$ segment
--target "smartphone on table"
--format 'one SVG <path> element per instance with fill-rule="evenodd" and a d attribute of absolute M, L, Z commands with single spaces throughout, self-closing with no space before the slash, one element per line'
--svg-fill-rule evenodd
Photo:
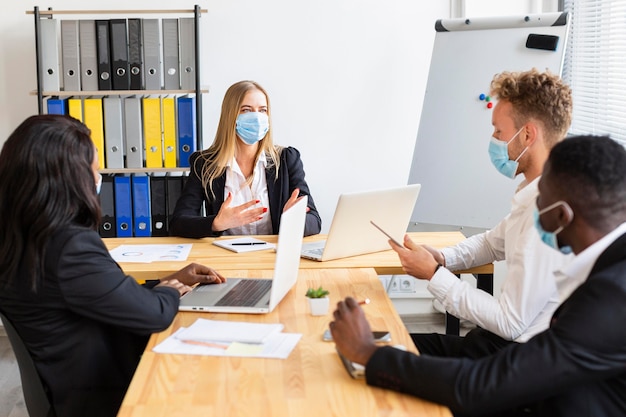
<path fill-rule="evenodd" d="M 374 341 L 377 342 L 390 342 L 391 340 L 391 336 L 389 332 L 387 331 L 372 331 L 372 333 L 374 337 Z M 329 342 L 333 340 L 329 329 L 326 329 L 323 334 L 323 340 Z"/>

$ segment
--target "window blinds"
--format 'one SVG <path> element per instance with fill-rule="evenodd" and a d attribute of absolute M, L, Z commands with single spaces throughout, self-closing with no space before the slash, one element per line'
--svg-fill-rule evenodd
<path fill-rule="evenodd" d="M 607 134 L 626 146 L 626 0 L 564 0 L 564 8 L 570 15 L 570 30 L 563 68 L 563 78 L 572 88 L 574 101 L 573 118 L 570 134 Z"/>

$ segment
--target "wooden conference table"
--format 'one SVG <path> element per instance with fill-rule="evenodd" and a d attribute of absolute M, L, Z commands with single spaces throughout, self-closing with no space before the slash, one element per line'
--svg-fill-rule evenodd
<path fill-rule="evenodd" d="M 245 253 L 236 253 L 212 244 L 215 239 L 232 239 L 233 235 L 217 238 L 190 239 L 175 237 L 121 238 L 109 238 L 103 239 L 109 251 L 120 245 L 147 244 L 171 244 L 192 243 L 191 254 L 185 262 L 154 262 L 149 264 L 129 263 L 119 263 L 124 271 L 140 281 L 165 277 L 179 270 L 191 262 L 207 265 L 222 273 L 235 269 L 270 270 L 274 268 L 275 254 L 273 250 L 256 251 Z M 385 251 L 321 262 L 301 258 L 300 269 L 372 268 L 380 275 L 405 275 L 396 252 L 390 249 Z M 438 248 L 455 245 L 466 238 L 460 231 L 436 231 L 434 232 L 408 232 L 409 236 L 416 242 Z M 477 278 L 477 287 L 493 295 L 493 263 L 460 271 L 453 271 L 457 274 L 470 273 Z M 446 334 L 459 335 L 459 319 L 447 313 L 446 318 Z M 305 243 L 326 239 L 325 233 L 303 238 Z M 277 243 L 277 235 L 254 236 L 262 240 L 273 243 Z"/>
<path fill-rule="evenodd" d="M 176 244 L 189 243 L 193 244 L 190 255 L 186 261 L 166 262 L 154 262 L 149 264 L 129 263 L 119 263 L 126 273 L 140 280 L 161 278 L 179 270 L 191 262 L 195 262 L 209 266 L 219 271 L 247 269 L 265 269 L 270 270 L 274 268 L 275 252 L 271 250 L 258 251 L 243 253 L 236 253 L 212 244 L 215 239 L 232 239 L 233 235 L 217 238 L 190 239 L 175 237 L 127 238 L 107 238 L 103 239 L 109 251 L 120 245 L 155 244 Z M 404 274 L 398 256 L 392 249 L 385 251 L 321 262 L 301 258 L 300 269 L 368 268 L 374 268 L 378 275 Z M 450 232 L 412 232 L 407 234 L 416 242 L 439 248 L 454 245 L 465 239 L 464 235 L 458 231 Z M 462 271 L 455 271 L 455 273 L 488 274 L 493 274 L 493 265 L 489 264 Z M 311 242 L 326 239 L 326 235 L 321 234 L 305 237 L 303 242 Z M 277 235 L 253 236 L 273 244 L 277 242 Z"/>
<path fill-rule="evenodd" d="M 336 269 L 301 269 L 295 286 L 272 313 L 261 315 L 222 314 L 187 312 L 180 312 L 166 331 L 152 335 L 128 390 L 119 413 L 121 417 L 200 416 L 318 417 L 323 416 L 451 416 L 450 411 L 445 407 L 403 394 L 368 386 L 363 379 L 353 380 L 344 368 L 336 352 L 334 343 L 322 341 L 322 334 L 332 319 L 333 306 L 347 295 L 360 299 L 369 298 L 371 303 L 363 307 L 373 330 L 390 330 L 393 344 L 400 344 L 415 353 L 414 345 L 373 269 Z M 160 354 L 152 352 L 152 348 L 182 326 L 190 326 L 197 318 L 284 324 L 284 332 L 301 333 L 302 337 L 287 359 L 273 359 Z M 327 316 L 310 316 L 304 294 L 307 288 L 322 286 L 330 290 L 331 308 Z M 242 277 L 272 277 L 273 270 L 257 270 L 243 271 L 229 270 L 229 276 Z"/>

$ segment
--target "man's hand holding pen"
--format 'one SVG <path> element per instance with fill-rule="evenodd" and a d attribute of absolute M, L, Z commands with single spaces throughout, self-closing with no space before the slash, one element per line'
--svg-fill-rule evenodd
<path fill-rule="evenodd" d="M 329 324 L 330 330 L 337 349 L 348 359 L 354 362 L 362 365 L 366 365 L 373 353 L 378 348 L 375 343 L 370 326 L 365 317 L 361 304 L 367 304 L 368 299 L 358 303 L 353 297 L 348 297 L 343 301 L 339 302 L 336 309 L 333 314 L 335 320 Z"/>

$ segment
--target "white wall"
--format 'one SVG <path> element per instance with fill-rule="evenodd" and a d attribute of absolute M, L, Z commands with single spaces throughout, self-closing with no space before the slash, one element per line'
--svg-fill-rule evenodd
<path fill-rule="evenodd" d="M 463 15 L 458 17 L 498 16 L 524 14 L 537 14 L 541 13 L 554 12 L 558 11 L 558 0 L 514 0 L 510 1 L 492 0 L 459 0 L 462 5 L 461 7 Z"/>
<path fill-rule="evenodd" d="M 272 102 L 275 137 L 278 144 L 295 146 L 301 151 L 309 184 L 323 219 L 324 231 L 328 229 L 339 193 L 406 184 L 407 180 L 428 72 L 436 19 L 449 17 L 449 0 L 437 0 L 426 3 L 409 0 L 319 0 L 314 2 L 230 0 L 203 0 L 196 3 L 209 11 L 201 18 L 203 59 L 202 82 L 211 92 L 203 97 L 205 147 L 212 141 L 224 92 L 231 83 L 244 79 L 255 79 L 268 90 Z M 85 9 L 143 9 L 192 8 L 194 4 L 159 0 L 131 2 L 116 0 L 88 3 L 75 0 L 58 0 L 45 3 L 30 1 L 6 2 L 0 17 L 0 41 L 2 57 L 0 64 L 0 144 L 23 119 L 37 111 L 36 99 L 28 93 L 36 88 L 33 17 L 24 13 L 37 4 L 41 10 L 51 7 L 56 10 Z"/>
<path fill-rule="evenodd" d="M 36 87 L 33 17 L 24 13 L 37 5 L 43 10 L 49 7 L 58 10 L 91 8 L 152 9 L 191 8 L 195 3 L 209 10 L 202 18 L 203 84 L 211 89 L 204 99 L 204 128 L 205 146 L 209 146 L 215 131 L 222 97 L 228 86 L 241 79 L 255 79 L 267 88 L 271 96 L 277 143 L 298 147 L 302 153 L 308 180 L 324 222 L 324 233 L 328 229 L 339 193 L 403 184 L 407 181 L 417 132 L 435 32 L 433 28 L 435 19 L 449 17 L 451 5 L 457 17 L 549 12 L 557 11 L 557 0 L 433 0 L 426 2 L 410 0 L 319 0 L 315 2 L 230 0 L 200 0 L 186 4 L 162 0 L 128 2 L 119 0 L 87 3 L 76 0 L 52 0 L 48 3 L 29 0 L 4 2 L 0 24 L 0 146 L 22 119 L 37 112 L 36 99 L 28 93 Z M 501 271 L 496 273 L 496 291 L 502 275 Z"/>

